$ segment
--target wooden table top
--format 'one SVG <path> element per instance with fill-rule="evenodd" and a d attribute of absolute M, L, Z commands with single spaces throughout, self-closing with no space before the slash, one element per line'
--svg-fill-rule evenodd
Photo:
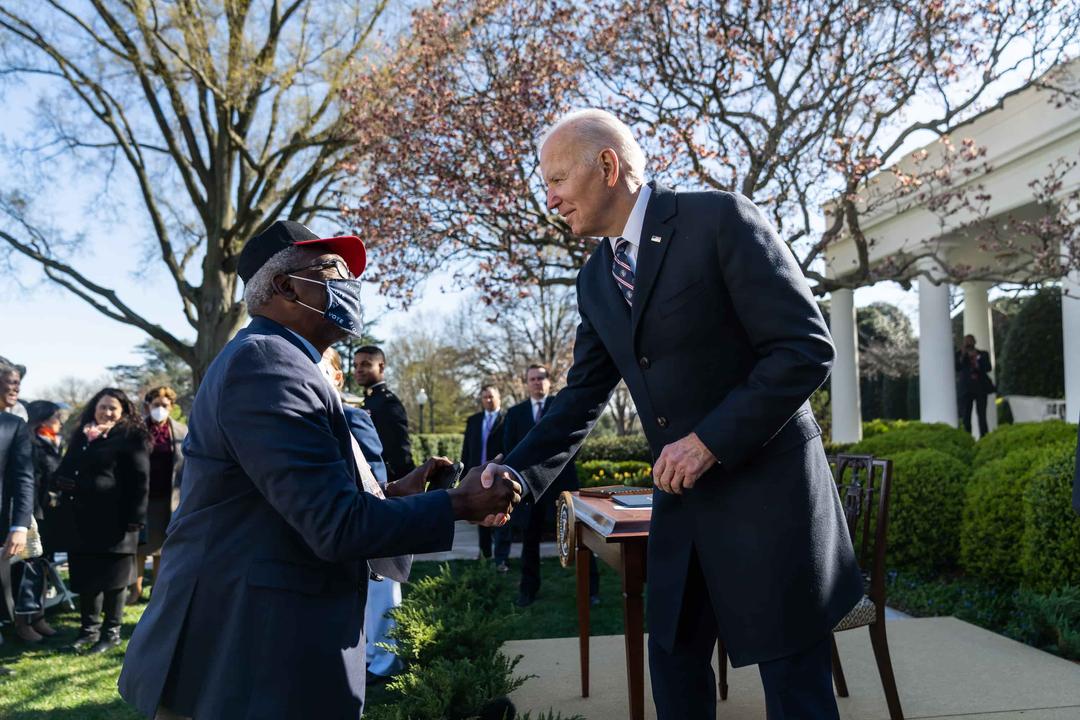
<path fill-rule="evenodd" d="M 632 539 L 648 537 L 651 518 L 651 508 L 627 508 L 616 505 L 610 498 L 584 497 L 573 491 L 574 511 L 577 519 L 595 531 L 609 542 L 621 542 Z"/>

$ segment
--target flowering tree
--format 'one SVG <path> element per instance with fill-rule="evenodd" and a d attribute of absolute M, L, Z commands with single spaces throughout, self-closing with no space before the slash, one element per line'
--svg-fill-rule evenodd
<path fill-rule="evenodd" d="M 0 4 L 0 75 L 30 81 L 38 101 L 33 132 L 17 141 L 14 152 L 30 159 L 29 190 L 20 178 L 6 177 L 0 185 L 0 211 L 8 220 L 0 231 L 0 259 L 14 257 L 35 262 L 46 276 L 111 319 L 140 329 L 190 366 L 197 385 L 211 360 L 246 319 L 235 269 L 242 243 L 279 217 L 307 223 L 319 215 L 339 223 L 337 196 L 346 173 L 341 164 L 348 144 L 339 91 L 352 80 L 388 0 L 333 2 L 322 0 L 91 0 L 77 4 L 52 0 L 12 0 Z M 142 224 L 122 230 L 130 236 L 148 238 L 147 261 L 167 271 L 166 292 L 174 292 L 195 340 L 174 335 L 131 302 L 113 278 L 92 278 L 74 257 L 85 239 L 51 223 L 51 209 L 35 206 L 39 189 L 47 198 L 56 175 L 77 168 L 88 186 L 101 188 L 87 216 L 110 225 L 116 210 L 130 202 Z"/>
<path fill-rule="evenodd" d="M 360 203 L 346 209 L 352 221 L 386 249 L 377 270 L 386 290 L 408 302 L 413 281 L 436 268 L 455 267 L 462 282 L 476 283 L 490 302 L 507 301 L 533 282 L 565 283 L 589 252 L 544 206 L 535 168 L 536 138 L 555 116 L 573 106 L 592 105 L 610 109 L 633 125 L 651 160 L 650 175 L 666 181 L 740 192 L 754 200 L 771 218 L 818 294 L 910 273 L 910 262 L 872 267 L 860 219 L 887 198 L 867 196 L 868 179 L 900 158 L 903 148 L 916 138 L 949 137 L 962 123 L 997 99 L 1001 83 L 1049 83 L 1046 72 L 1074 49 L 1080 16 L 1053 2 L 784 0 L 777 2 L 725 2 L 718 0 L 602 0 L 584 6 L 567 0 L 442 0 L 415 15 L 411 35 L 388 66 L 396 91 L 378 98 L 364 83 L 355 87 L 352 125 L 358 139 L 355 166 L 362 181 Z M 979 160 L 979 150 L 960 145 L 948 165 L 922 166 L 896 192 L 926 193 L 922 178 L 967 171 Z M 859 266 L 840 281 L 825 275 L 822 260 L 827 247 L 848 236 L 857 244 Z M 941 206 L 979 202 L 953 193 Z M 914 102 L 926 110 L 917 121 L 906 116 Z"/>

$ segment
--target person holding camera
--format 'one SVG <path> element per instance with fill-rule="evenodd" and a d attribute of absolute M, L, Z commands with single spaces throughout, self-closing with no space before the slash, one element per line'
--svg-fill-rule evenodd
<path fill-rule="evenodd" d="M 972 429 L 972 405 L 976 411 L 980 437 L 984 436 L 989 432 L 987 418 L 987 396 L 997 390 L 989 375 L 992 369 L 989 352 L 976 348 L 976 338 L 969 333 L 963 340 L 963 347 L 956 352 L 955 367 L 957 378 L 957 393 L 959 405 L 959 413 L 966 431 L 970 433 Z"/>

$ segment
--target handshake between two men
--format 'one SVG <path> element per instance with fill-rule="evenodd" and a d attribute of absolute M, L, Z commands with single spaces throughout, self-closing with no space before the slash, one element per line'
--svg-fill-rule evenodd
<path fill-rule="evenodd" d="M 455 518 L 490 527 L 500 526 L 508 522 L 511 512 L 522 500 L 522 487 L 514 478 L 508 467 L 498 465 L 503 455 L 497 455 L 490 465 L 471 468 L 459 483 L 447 489 Z M 428 485 L 442 473 L 452 468 L 453 463 L 447 457 L 432 457 L 408 474 L 396 481 L 388 483 L 385 491 L 387 497 L 403 497 L 424 492 Z"/>

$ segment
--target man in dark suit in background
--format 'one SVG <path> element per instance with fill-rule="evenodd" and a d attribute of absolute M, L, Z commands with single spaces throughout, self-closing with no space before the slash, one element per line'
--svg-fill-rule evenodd
<path fill-rule="evenodd" d="M 461 453 L 461 462 L 466 470 L 484 465 L 502 452 L 502 439 L 505 414 L 501 407 L 501 394 L 494 385 L 486 385 L 481 390 L 479 396 L 480 411 L 467 418 Z M 478 542 L 481 555 L 484 559 L 492 557 L 492 540 L 494 535 L 498 540 L 494 549 L 495 562 L 498 567 L 506 567 L 510 549 L 509 527 L 492 528 L 481 525 L 478 529 Z"/>
<path fill-rule="evenodd" d="M 481 489 L 477 471 L 451 491 L 419 492 L 432 469 L 450 463 L 433 459 L 401 481 L 388 483 L 384 494 L 355 444 L 339 398 L 318 367 L 323 351 L 349 334 L 362 334 L 358 276 L 366 263 L 362 243 L 354 236 L 320 239 L 299 223 L 276 222 L 246 244 L 237 261 L 252 322 L 227 344 L 208 369 L 191 408 L 180 504 L 169 526 L 158 583 L 129 644 L 119 683 L 120 694 L 147 717 L 296 719 L 361 717 L 365 693 L 364 610 L 370 572 L 383 573 L 393 556 L 450 549 L 456 520 L 487 521 L 493 513 L 507 511 L 515 500 L 515 486 L 503 476 L 494 491 Z"/>
<path fill-rule="evenodd" d="M 541 586 L 540 563 L 540 545 L 544 531 L 554 525 L 554 503 L 561 492 L 578 489 L 579 485 L 575 463 L 571 458 L 557 475 L 546 493 L 533 500 L 532 507 L 523 508 L 525 524 L 522 551 L 521 579 L 515 604 L 521 608 L 533 604 Z M 504 429 L 503 446 L 504 452 L 509 453 L 521 442 L 544 415 L 553 400 L 549 371 L 544 365 L 532 364 L 527 368 L 525 378 L 528 398 L 508 409 Z M 595 604 L 598 599 L 598 570 L 594 557 L 590 569 L 590 600 Z"/>
<path fill-rule="evenodd" d="M 716 716 L 716 687 L 710 663 L 718 636 L 723 638 L 733 665 L 759 664 L 770 720 L 838 719 L 830 672 L 830 632 L 863 595 L 862 581 L 809 398 L 827 378 L 835 354 L 828 331 L 795 257 L 749 199 L 726 192 L 678 192 L 644 181 L 645 157 L 628 127 L 608 112 L 588 109 L 562 117 L 540 143 L 540 168 L 547 187 L 547 206 L 558 211 L 576 236 L 603 238 L 577 277 L 580 320 L 567 384 L 526 439 L 483 477 L 516 469 L 531 497 L 544 497 L 587 436 L 620 379 L 626 380 L 655 459 L 652 521 L 648 550 L 647 620 L 653 696 L 660 720 L 710 720 Z"/>
<path fill-rule="evenodd" d="M 386 463 L 390 480 L 397 480 L 415 468 L 409 435 L 407 412 L 399 399 L 387 386 L 385 380 L 386 359 L 383 350 L 376 346 L 364 346 L 357 350 L 354 357 L 354 377 L 365 390 L 364 409 L 371 415 L 383 446 L 383 456 Z"/>
<path fill-rule="evenodd" d="M 10 560 L 25 548 L 34 505 L 34 477 L 30 436 L 26 423 L 19 417 L 9 412 L 0 412 L 0 527 L 6 538 L 0 549 L 0 619 L 12 620 L 14 608 L 10 570 Z M 14 367 L 0 364 L 0 374 L 17 371 Z M 0 676 L 11 674 L 9 669 L 0 666 Z"/>
<path fill-rule="evenodd" d="M 989 376 L 992 367 L 989 352 L 977 349 L 975 335 L 967 334 L 963 340 L 963 347 L 956 352 L 955 363 L 959 412 L 965 430 L 970 433 L 972 429 L 972 406 L 975 406 L 980 436 L 984 436 L 989 432 L 987 418 L 987 396 L 997 390 Z"/>

